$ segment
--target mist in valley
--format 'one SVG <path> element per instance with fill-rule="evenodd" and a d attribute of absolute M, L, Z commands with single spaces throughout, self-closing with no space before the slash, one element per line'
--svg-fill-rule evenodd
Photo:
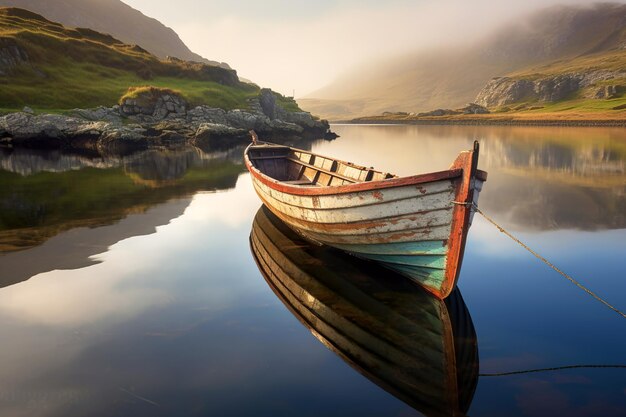
<path fill-rule="evenodd" d="M 593 2 L 576 0 L 543 1 L 537 0 L 496 2 L 481 0 L 468 2 L 457 0 L 444 2 L 396 0 L 384 3 L 369 1 L 321 1 L 314 4 L 302 1 L 294 2 L 275 0 L 258 4 L 252 1 L 217 1 L 198 3 L 191 0 L 181 0 L 175 3 L 158 0 L 127 0 L 128 4 L 172 27 L 192 50 L 212 60 L 229 63 L 242 76 L 264 86 L 269 86 L 282 93 L 290 95 L 295 91 L 296 98 L 319 96 L 318 91 L 343 76 L 354 80 L 365 79 L 383 65 L 396 57 L 419 51 L 444 51 L 476 42 L 508 22 L 518 22 L 520 18 L 535 10 L 557 4 L 589 5 Z M 332 98 L 333 93 L 323 89 L 323 98 Z"/>

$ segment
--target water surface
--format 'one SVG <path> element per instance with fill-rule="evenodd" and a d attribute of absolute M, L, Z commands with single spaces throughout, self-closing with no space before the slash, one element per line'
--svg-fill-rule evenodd
<path fill-rule="evenodd" d="M 260 205 L 241 160 L 241 149 L 209 153 L 196 149 L 153 151 L 123 157 L 0 150 L 0 333 L 0 416 L 210 416 L 319 416 L 420 416 L 418 404 L 382 382 L 371 369 L 360 369 L 331 347 L 332 339 L 322 344 L 270 288 L 250 249 L 250 234 Z M 304 145 L 323 153 L 402 175 L 445 169 L 475 139 L 482 141 L 480 168 L 490 173 L 479 203 L 482 209 L 546 257 L 622 309 L 626 307 L 626 132 L 622 129 L 419 126 L 333 126 L 341 138 Z M 478 374 L 497 373 L 574 365 L 626 365 L 626 320 L 599 304 L 476 216 L 471 230 L 459 283 L 462 303 L 475 329 Z M 469 416 L 541 416 L 545 415 L 616 416 L 626 415 L 626 368 L 577 368 L 497 377 L 477 376 L 473 395 L 465 395 Z M 321 259 L 315 274 L 337 274 L 338 263 L 345 261 L 375 282 L 396 282 L 378 269 L 344 259 L 329 265 Z M 412 376 L 431 378 L 438 395 L 442 390 L 433 375 L 434 362 Z M 406 342 L 410 360 L 416 349 Z"/>

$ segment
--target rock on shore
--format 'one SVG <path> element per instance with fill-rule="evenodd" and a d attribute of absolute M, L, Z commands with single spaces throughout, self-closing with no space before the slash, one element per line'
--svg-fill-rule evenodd
<path fill-rule="evenodd" d="M 281 107 L 270 90 L 262 89 L 259 97 L 249 100 L 249 109 L 226 110 L 204 106 L 198 106 L 190 109 L 182 97 L 169 93 L 154 96 L 150 101 L 140 97 L 125 100 L 118 106 L 89 109 L 76 109 L 66 115 L 50 114 L 35 115 L 28 109 L 0 117 L 0 144 L 30 147 L 79 148 L 129 150 L 145 149 L 154 146 L 169 146 L 189 143 L 206 147 L 242 143 L 249 140 L 248 130 L 255 130 L 262 139 L 279 141 L 295 137 L 327 137 L 331 134 L 327 120 L 317 120 L 307 112 L 288 112 Z"/>

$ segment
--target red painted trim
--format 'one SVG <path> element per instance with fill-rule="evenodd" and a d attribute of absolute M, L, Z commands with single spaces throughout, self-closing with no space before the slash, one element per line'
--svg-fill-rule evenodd
<path fill-rule="evenodd" d="M 453 213 L 448 255 L 444 280 L 439 296 L 444 299 L 453 291 L 457 284 L 461 268 L 467 236 L 469 229 L 470 222 L 471 208 L 465 205 L 455 205 Z M 453 164 L 451 168 L 462 168 L 463 174 L 459 181 L 455 198 L 455 202 L 460 202 L 469 203 L 473 201 L 473 196 L 474 190 L 472 186 L 476 179 L 482 179 L 483 175 L 478 175 L 483 172 L 476 169 L 478 161 L 478 143 L 475 142 L 474 149 L 466 152 L 462 152 Z M 486 180 L 486 172 L 484 176 Z"/>
<path fill-rule="evenodd" d="M 331 195 L 343 194 L 355 192 L 368 191 L 411 185 L 416 185 L 431 182 L 459 177 L 463 174 L 461 169 L 455 169 L 406 177 L 364 182 L 338 186 L 316 187 L 297 186 L 283 183 L 268 176 L 252 165 L 248 155 L 249 146 L 245 151 L 244 158 L 246 167 L 256 180 L 277 191 L 293 195 L 308 196 Z"/>

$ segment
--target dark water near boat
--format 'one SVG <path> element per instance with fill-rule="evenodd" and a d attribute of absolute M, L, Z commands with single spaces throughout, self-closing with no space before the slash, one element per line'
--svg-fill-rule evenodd
<path fill-rule="evenodd" d="M 272 290 L 254 261 L 249 238 L 260 203 L 241 162 L 241 149 L 209 153 L 191 149 L 173 152 L 153 151 L 121 158 L 0 150 L 0 416 L 7 416 L 394 416 L 439 415 L 449 401 L 463 403 L 470 416 L 626 416 L 626 368 L 578 368 L 499 376 L 478 376 L 459 368 L 467 365 L 482 375 L 575 365 L 626 365 L 626 321 L 581 291 L 505 237 L 479 216 L 475 217 L 466 250 L 457 299 L 444 305 L 402 286 L 392 288 L 400 306 L 376 293 L 363 304 L 388 313 L 350 313 L 341 301 L 353 299 L 354 290 L 339 289 L 312 293 L 301 305 L 320 312 L 323 305 L 337 306 L 324 311 L 337 320 L 323 338 L 317 323 L 305 327 Z M 334 126 L 340 139 L 309 144 L 316 151 L 403 175 L 445 169 L 461 149 L 470 149 L 473 138 L 482 140 L 480 168 L 490 172 L 480 200 L 481 208 L 529 245 L 622 310 L 626 309 L 626 133 L 623 129 L 370 126 Z M 346 259 L 309 258 L 308 267 L 289 254 L 318 252 L 297 246 L 298 252 L 275 252 L 288 284 L 303 278 L 309 286 L 357 269 L 360 282 L 386 283 L 383 270 Z M 469 354 L 455 362 L 437 352 L 426 355 L 411 341 L 427 336 L 437 344 L 459 315 L 465 322 L 464 340 L 477 343 L 478 361 Z M 447 311 L 452 318 L 413 324 L 411 339 L 402 334 L 387 337 L 386 318 L 421 311 Z M 364 369 L 365 358 L 380 345 L 393 342 L 408 362 L 405 368 L 382 354 L 374 368 Z M 462 374 L 466 381 L 441 390 L 440 370 Z M 420 408 L 426 399 L 443 402 L 440 408 Z M 345 354 L 356 345 L 358 332 L 360 357 Z"/>

